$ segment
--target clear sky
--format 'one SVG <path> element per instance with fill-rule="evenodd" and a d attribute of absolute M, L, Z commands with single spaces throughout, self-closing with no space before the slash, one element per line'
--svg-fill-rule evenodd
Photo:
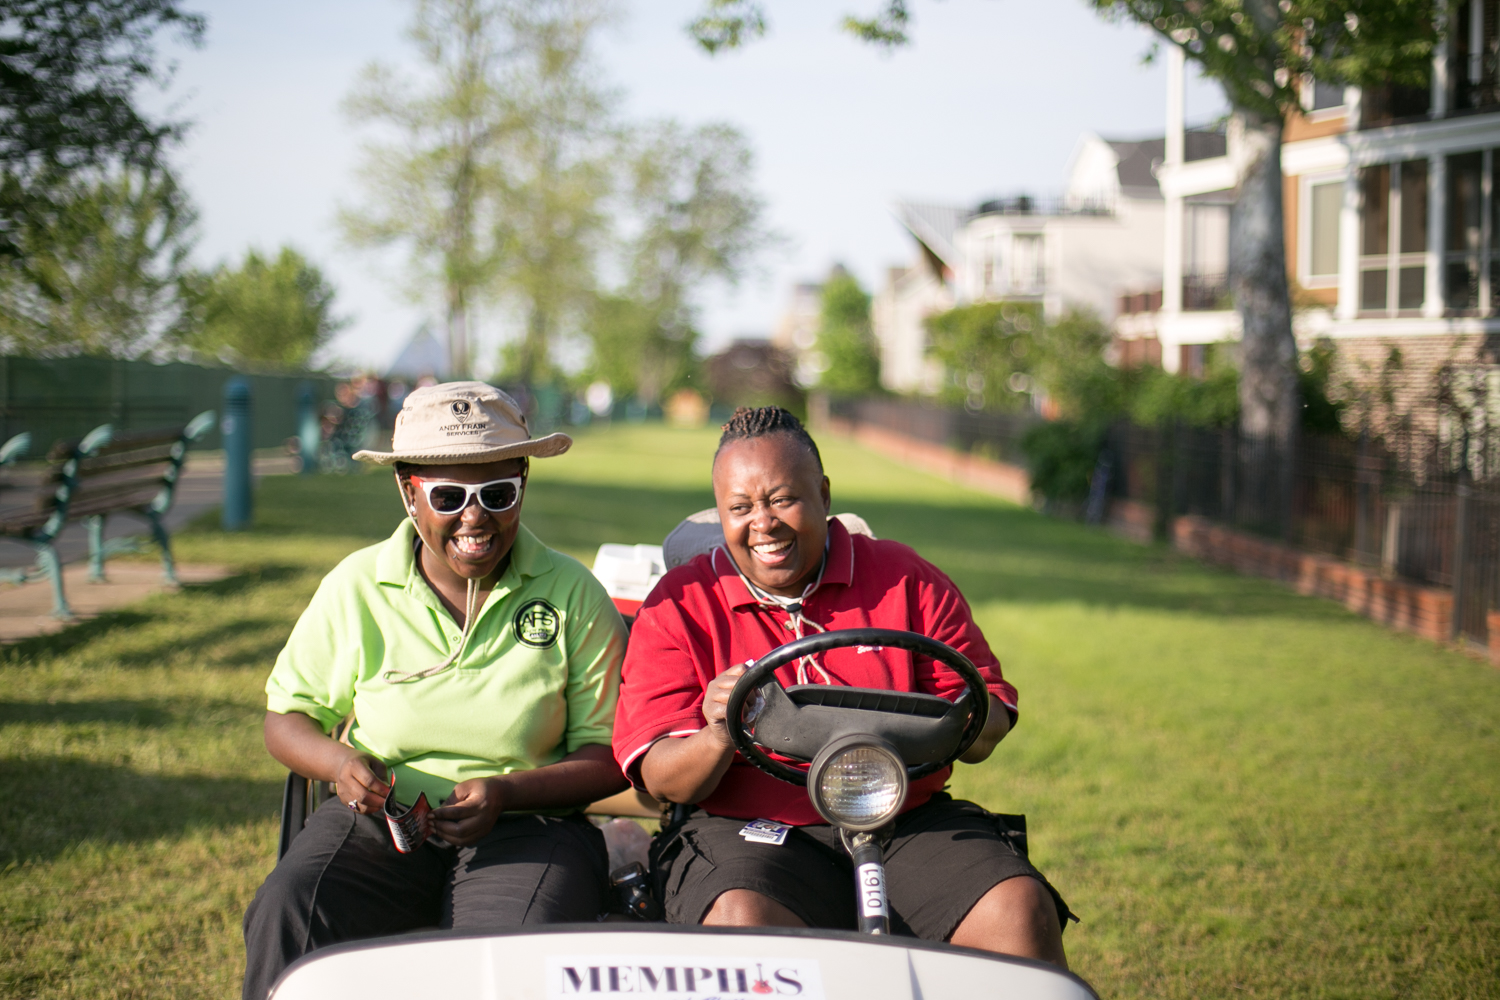
<path fill-rule="evenodd" d="M 784 241 L 738 289 L 711 289 L 703 297 L 703 328 L 709 348 L 737 336 L 768 334 L 795 281 L 819 279 L 835 261 L 845 263 L 872 291 L 888 266 L 908 262 L 913 247 L 887 208 L 896 197 L 969 205 L 999 192 L 1060 192 L 1069 155 L 1082 132 L 1129 138 L 1161 133 L 1165 104 L 1165 65 L 1141 65 L 1151 39 L 1143 29 L 1104 22 L 1081 0 L 914 0 L 914 46 L 887 55 L 862 45 L 835 28 L 842 14 L 874 11 L 880 0 L 767 0 L 772 33 L 746 50 L 711 58 L 698 51 L 683 30 L 702 0 L 620 0 L 618 23 L 601 34 L 597 54 L 630 119 L 673 117 L 689 125 L 724 120 L 745 131 L 757 155 L 756 184 Z M 338 107 L 362 66 L 375 59 L 399 66 L 414 59 L 402 33 L 411 13 L 408 0 L 199 0 L 210 24 L 203 49 L 172 52 L 181 64 L 168 100 L 196 126 L 175 159 L 202 212 L 197 258 L 205 265 L 290 242 L 312 258 L 338 287 L 338 309 L 354 320 L 332 347 L 337 358 L 381 370 L 435 308 L 403 297 L 399 257 L 381 261 L 341 247 L 334 223 L 335 207 L 359 200 L 352 182 L 361 137 L 342 117 Z M 1220 115 L 1224 102 L 1216 84 L 1189 80 L 1189 122 Z M 479 337 L 479 372 L 489 370 L 505 330 L 499 317 L 483 317 Z"/>

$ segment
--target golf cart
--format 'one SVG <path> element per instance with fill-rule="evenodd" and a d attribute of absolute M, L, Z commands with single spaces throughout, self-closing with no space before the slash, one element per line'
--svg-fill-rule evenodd
<path fill-rule="evenodd" d="M 938 997 L 1002 997 L 1029 1000 L 1097 1000 L 1083 980 L 1043 963 L 890 934 L 881 836 L 904 804 L 909 781 L 934 773 L 955 761 L 983 730 L 990 702 L 983 678 L 967 657 L 936 640 L 910 632 L 863 628 L 815 634 L 774 649 L 744 672 L 731 693 L 727 710 L 736 749 L 749 762 L 779 779 L 805 787 L 818 813 L 838 830 L 853 861 L 859 931 L 712 928 L 671 925 L 639 919 L 651 909 L 642 903 L 597 924 L 548 926 L 489 933 L 435 931 L 344 944 L 314 951 L 288 968 L 272 991 L 273 1000 L 314 1000 L 436 987 L 455 1000 L 539 1000 L 646 993 L 674 1000 L 755 1000 L 762 997 L 794 997 L 804 1000 L 914 1000 Z M 932 695 L 811 684 L 783 687 L 775 670 L 799 657 L 848 646 L 883 646 L 904 649 L 942 662 L 964 679 L 965 691 L 953 702 Z M 660 576 L 670 556 L 664 559 L 654 546 L 616 547 L 596 560 L 596 571 L 623 610 L 635 611 L 644 597 L 642 576 Z M 628 791 L 588 810 L 641 815 L 644 796 Z M 616 875 L 616 886 L 638 902 L 649 890 L 649 880 Z M 283 835 L 297 816 L 283 813 Z M 288 808 L 296 796 L 289 780 Z"/>

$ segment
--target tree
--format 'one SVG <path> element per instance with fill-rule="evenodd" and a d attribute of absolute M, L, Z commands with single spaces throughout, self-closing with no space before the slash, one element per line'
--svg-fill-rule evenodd
<path fill-rule="evenodd" d="M 586 381 L 603 380 L 609 384 L 616 398 L 633 398 L 655 403 L 671 391 L 690 382 L 697 371 L 695 348 L 699 333 L 691 327 L 672 337 L 665 336 L 662 323 L 653 305 L 625 293 L 600 293 L 593 301 L 588 317 L 587 327 L 590 344 L 590 360 L 584 375 Z"/>
<path fill-rule="evenodd" d="M 501 250 L 500 287 L 519 305 L 525 317 L 522 337 L 508 348 L 505 371 L 527 385 L 550 374 L 553 342 L 571 319 L 586 309 L 596 285 L 595 259 L 609 222 L 601 209 L 611 183 L 606 144 L 612 139 L 608 127 L 613 98 L 594 83 L 588 44 L 606 14 L 602 6 L 581 0 L 547 0 L 517 7 L 510 19 L 518 53 L 508 92 L 514 128 L 507 149 L 507 173 L 499 203 L 496 241 Z"/>
<path fill-rule="evenodd" d="M 1183 52 L 1223 86 L 1244 136 L 1237 195 L 1231 215 L 1231 283 L 1243 328 L 1241 394 L 1242 428 L 1249 434 L 1291 442 L 1300 417 L 1297 362 L 1286 268 L 1279 150 L 1284 119 L 1299 112 L 1304 78 L 1357 85 L 1425 82 L 1444 4 L 1434 0 L 1088 0 L 1104 16 L 1137 21 Z M 703 13 L 688 30 L 709 53 L 735 47 L 765 33 L 767 22 L 760 0 L 707 0 Z M 869 42 L 890 47 L 907 44 L 910 13 L 907 0 L 885 0 L 872 18 L 845 17 L 844 29 Z"/>
<path fill-rule="evenodd" d="M 134 104 L 135 90 L 144 83 L 167 84 L 172 71 L 156 66 L 154 40 L 160 31 L 173 27 L 190 44 L 200 43 L 206 25 L 202 16 L 185 12 L 176 0 L 7 0 L 0 9 L 0 173 L 4 199 L 0 199 L 0 254 L 17 254 L 18 231 L 27 215 L 54 216 L 60 209 L 57 199 L 77 193 L 66 181 L 84 172 L 95 176 L 106 168 L 128 166 L 161 174 L 163 148 L 183 134 L 183 123 L 152 119 Z"/>
<path fill-rule="evenodd" d="M 170 173 L 142 168 L 98 179 L 73 178 L 53 183 L 46 203 L 33 203 L 12 234 L 16 255 L 0 260 L 0 346 L 7 350 L 44 355 L 98 353 L 127 357 L 148 353 L 176 341 L 184 322 L 179 289 L 186 273 L 196 219 L 194 210 Z"/>
<path fill-rule="evenodd" d="M 1298 367 L 1285 258 L 1280 147 L 1284 120 L 1300 111 L 1301 87 L 1306 78 L 1356 85 L 1425 83 L 1445 2 L 1436 0 L 1088 0 L 1103 15 L 1144 24 L 1200 65 L 1204 74 L 1221 82 L 1233 109 L 1241 147 L 1236 198 L 1231 211 L 1231 287 L 1243 329 L 1239 388 L 1241 429 L 1249 436 L 1268 438 L 1277 446 L 1265 454 L 1291 454 L 1301 417 Z M 709 53 L 736 46 L 765 32 L 766 20 L 760 0 L 707 0 L 704 14 L 689 27 L 694 37 Z M 845 18 L 844 29 L 869 42 L 889 47 L 907 43 L 910 15 L 907 0 L 886 0 L 871 19 Z M 1291 476 L 1281 475 L 1284 502 L 1290 504 Z M 1267 474 L 1290 467 L 1283 461 Z"/>
<path fill-rule="evenodd" d="M 742 135 L 729 125 L 708 125 L 689 130 L 671 121 L 645 127 L 632 137 L 625 153 L 625 196 L 633 234 L 624 247 L 625 286 L 615 295 L 601 300 L 590 333 L 597 359 L 634 359 L 634 392 L 645 402 L 657 402 L 694 368 L 695 292 L 713 280 L 735 285 L 756 253 L 772 238 L 762 225 L 763 204 L 749 184 L 754 158 Z"/>
<path fill-rule="evenodd" d="M 870 317 L 871 297 L 861 286 L 856 278 L 837 265 L 822 288 L 821 313 L 815 348 L 823 355 L 824 368 L 818 382 L 819 388 L 841 395 L 854 396 L 872 393 L 879 389 L 879 360 Z"/>
<path fill-rule="evenodd" d="M 1032 369 L 1036 359 L 1035 335 L 1042 325 L 1041 307 L 1034 303 L 989 302 L 956 308 L 926 319 L 930 354 L 943 363 L 947 373 L 939 396 L 953 403 L 960 403 L 971 410 L 1016 411 L 1028 404 Z"/>
<path fill-rule="evenodd" d="M 1235 202 L 1230 212 L 1231 287 L 1242 324 L 1240 395 L 1241 428 L 1248 436 L 1272 438 L 1285 449 L 1294 441 L 1301 416 L 1297 351 L 1291 325 L 1291 299 L 1286 270 L 1280 149 L 1285 119 L 1301 112 L 1301 85 L 1307 77 L 1346 84 L 1425 83 L 1442 6 L 1437 0 L 1369 0 L 1338 3 L 1320 0 L 1090 0 L 1104 15 L 1143 23 L 1200 65 L 1204 74 L 1220 82 L 1231 105 L 1242 140 Z"/>
<path fill-rule="evenodd" d="M 608 99 L 593 87 L 586 46 L 605 13 L 598 0 L 417 0 L 415 21 L 409 32 L 432 79 L 420 90 L 378 64 L 368 67 L 345 108 L 355 122 L 388 127 L 400 137 L 394 142 L 368 144 L 361 176 L 370 197 L 370 208 L 340 213 L 345 235 L 355 245 L 377 248 L 404 244 L 411 266 L 410 290 L 417 299 L 430 299 L 436 284 L 445 309 L 451 364 L 456 377 L 466 377 L 472 360 L 471 335 L 475 308 L 482 300 L 513 299 L 524 315 L 526 333 L 511 354 L 513 374 L 528 382 L 545 374 L 551 341 L 563 317 L 585 300 L 592 287 L 593 240 L 602 226 L 596 206 L 607 190 L 592 145 L 607 120 Z"/>
<path fill-rule="evenodd" d="M 296 367 L 306 366 L 313 354 L 349 321 L 333 315 L 334 289 L 318 269 L 291 247 L 283 247 L 275 258 L 268 259 L 251 249 L 238 269 L 223 266 L 197 279 L 194 291 L 197 325 L 184 337 L 184 342 L 195 350 L 230 362 L 249 361 Z"/>
<path fill-rule="evenodd" d="M 446 316 L 450 368 L 455 378 L 468 378 L 470 363 L 469 328 L 474 300 L 496 280 L 500 258 L 490 224 L 503 183 L 499 148 L 510 127 L 503 75 L 505 7 L 480 0 L 417 0 L 414 22 L 408 33 L 433 80 L 421 91 L 380 64 L 370 64 L 345 104 L 346 113 L 355 123 L 385 126 L 399 137 L 392 142 L 367 144 L 360 176 L 371 200 L 366 210 L 342 210 L 339 219 L 347 240 L 354 245 L 377 248 L 404 244 L 410 264 L 409 289 L 417 299 L 429 298 L 436 283 Z"/>
<path fill-rule="evenodd" d="M 688 25 L 689 34 L 710 54 L 738 47 L 765 34 L 769 23 L 761 0 L 705 0 L 704 12 Z M 910 19 L 906 0 L 887 0 L 873 18 L 860 18 L 850 15 L 844 17 L 841 23 L 844 30 L 866 42 L 889 47 L 904 45 L 910 40 L 906 32 Z"/>

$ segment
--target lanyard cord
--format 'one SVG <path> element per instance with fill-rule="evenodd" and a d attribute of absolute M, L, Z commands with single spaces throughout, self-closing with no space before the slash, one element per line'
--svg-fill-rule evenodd
<path fill-rule="evenodd" d="M 827 563 L 827 552 L 825 546 L 825 556 L 814 581 L 807 586 L 798 598 L 783 597 L 763 591 L 749 580 L 726 550 L 726 555 L 760 609 L 781 608 L 789 614 L 791 628 L 795 639 L 804 638 L 804 628 L 809 628 L 817 632 L 827 632 L 826 628 L 807 618 L 804 613 L 807 601 L 820 586 Z M 812 654 L 801 656 L 797 661 L 797 684 L 811 683 L 808 671 L 809 667 L 820 675 L 822 684 L 833 684 L 832 679 Z"/>
<path fill-rule="evenodd" d="M 381 679 L 390 684 L 406 683 L 427 678 L 443 672 L 453 666 L 460 660 L 473 632 L 477 610 L 479 590 L 479 580 L 469 577 L 466 586 L 465 620 L 458 645 L 447 658 L 431 667 L 418 671 L 402 672 L 393 667 L 382 672 Z M 420 542 L 425 546 L 425 541 Z"/>

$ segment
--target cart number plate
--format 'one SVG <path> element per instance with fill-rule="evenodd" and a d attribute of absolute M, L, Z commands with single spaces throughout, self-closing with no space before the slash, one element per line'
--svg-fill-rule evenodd
<path fill-rule="evenodd" d="M 868 863 L 859 866 L 857 870 L 857 879 L 861 903 L 862 917 L 882 917 L 888 915 L 884 871 L 883 866 L 875 863 Z"/>
<path fill-rule="evenodd" d="M 818 960 L 808 958 L 677 956 L 574 955 L 548 957 L 546 964 L 547 1000 L 559 1000 L 581 996 L 658 994 L 669 1000 L 760 1000 L 764 998 L 797 998 L 801 1000 L 824 1000 Z"/>

